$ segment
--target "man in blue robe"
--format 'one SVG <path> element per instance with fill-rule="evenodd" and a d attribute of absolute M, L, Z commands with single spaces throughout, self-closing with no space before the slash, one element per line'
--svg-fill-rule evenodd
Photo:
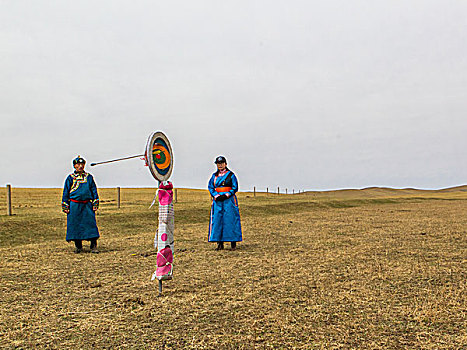
<path fill-rule="evenodd" d="M 231 242 L 231 249 L 236 250 L 236 242 L 242 241 L 242 234 L 238 201 L 235 194 L 238 190 L 238 182 L 234 173 L 227 168 L 227 162 L 224 156 L 218 156 L 215 161 L 218 169 L 212 176 L 208 184 L 208 188 L 213 200 L 211 210 L 209 228 L 209 242 L 217 242 L 217 246 L 216 250 L 220 250 L 224 249 L 224 242 Z"/>
<path fill-rule="evenodd" d="M 86 240 L 90 241 L 90 248 L 92 253 L 99 253 L 97 246 L 97 240 L 99 237 L 95 214 L 99 205 L 99 199 L 96 185 L 92 175 L 84 171 L 85 160 L 79 156 L 73 160 L 73 164 L 75 171 L 66 178 L 62 198 L 62 209 L 67 215 L 67 229 L 66 238 L 67 242 L 74 241 L 76 249 L 74 253 L 79 253 L 83 251 L 82 240 Z"/>

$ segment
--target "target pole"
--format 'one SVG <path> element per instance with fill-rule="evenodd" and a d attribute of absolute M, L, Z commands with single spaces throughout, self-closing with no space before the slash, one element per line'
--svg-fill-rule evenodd
<path fill-rule="evenodd" d="M 162 280 L 159 280 L 158 283 L 158 289 L 159 293 L 158 295 L 159 297 L 162 296 L 163 285 Z M 160 187 L 161 181 L 158 181 L 158 188 Z M 156 261 L 156 270 L 157 268 L 157 259 Z M 159 252 L 159 248 L 158 246 L 158 250 Z"/>
<path fill-rule="evenodd" d="M 162 294 L 162 280 L 159 280 L 159 292 L 158 296 L 161 296 Z"/>

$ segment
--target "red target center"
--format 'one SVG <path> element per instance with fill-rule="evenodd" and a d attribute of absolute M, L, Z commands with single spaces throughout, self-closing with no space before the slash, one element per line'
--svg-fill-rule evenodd
<path fill-rule="evenodd" d="M 160 159 L 161 158 L 160 154 L 157 154 L 156 157 L 156 159 Z"/>

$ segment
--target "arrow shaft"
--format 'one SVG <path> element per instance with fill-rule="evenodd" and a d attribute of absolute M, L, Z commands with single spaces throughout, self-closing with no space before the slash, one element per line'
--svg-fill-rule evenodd
<path fill-rule="evenodd" d="M 119 161 L 124 160 L 140 157 L 144 156 L 144 154 L 140 155 L 136 155 L 128 157 L 121 158 L 105 161 L 95 163 L 91 163 L 90 166 L 93 166 L 103 164 Z"/>

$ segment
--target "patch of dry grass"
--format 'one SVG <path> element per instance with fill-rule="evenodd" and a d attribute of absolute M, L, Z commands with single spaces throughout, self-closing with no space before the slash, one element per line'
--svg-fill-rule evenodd
<path fill-rule="evenodd" d="M 316 193 L 292 195 L 239 194 L 245 242 L 235 251 L 214 252 L 214 245 L 206 243 L 209 206 L 207 191 L 179 189 L 179 201 L 176 205 L 176 264 L 174 280 L 164 283 L 163 297 L 156 298 L 156 284 L 150 281 L 155 261 L 152 244 L 157 217 L 154 210 L 147 210 L 155 191 L 151 189 L 122 189 L 122 209 L 116 209 L 115 189 L 101 189 L 102 207 L 97 218 L 102 236 L 98 243 L 102 254 L 72 254 L 73 247 L 64 240 L 65 216 L 60 213 L 60 189 L 13 189 L 15 217 L 6 217 L 5 194 L 0 192 L 0 293 L 0 346 L 6 348 L 57 348 L 212 349 L 463 349 L 467 343 L 466 271 L 467 257 L 467 193 L 461 189 L 454 191 L 434 192 L 370 189 L 365 191 Z"/>

